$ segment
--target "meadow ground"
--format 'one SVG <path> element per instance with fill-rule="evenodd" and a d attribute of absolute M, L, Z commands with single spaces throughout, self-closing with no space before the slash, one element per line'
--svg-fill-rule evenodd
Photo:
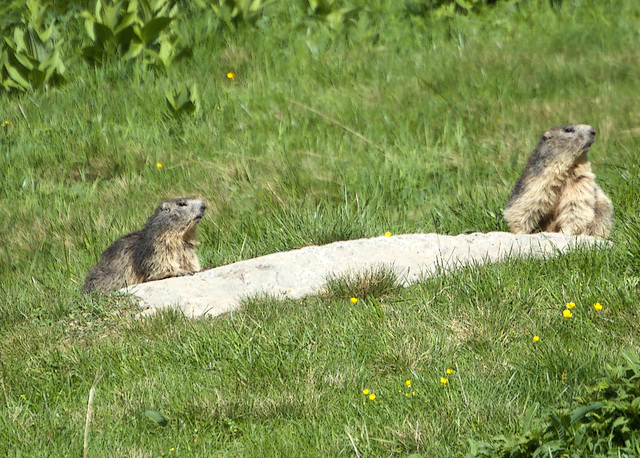
<path fill-rule="evenodd" d="M 163 72 L 118 60 L 94 66 L 78 55 L 83 35 L 81 20 L 65 22 L 66 85 L 25 94 L 0 96 L 0 455 L 77 456 L 82 453 L 89 392 L 98 373 L 89 438 L 90 456 L 409 456 L 460 456 L 468 451 L 468 441 L 519 430 L 526 409 L 537 401 L 543 408 L 568 407 L 626 351 L 639 352 L 640 148 L 640 6 L 634 1 L 567 1 L 553 11 L 545 2 L 500 7 L 480 15 L 439 21 L 408 15 L 403 2 L 382 0 L 339 28 L 278 1 L 257 25 L 227 31 L 196 6 L 182 6 L 181 35 L 194 54 Z M 139 321 L 134 305 L 119 297 L 84 296 L 80 288 L 87 272 L 112 240 L 141 227 L 161 200 L 185 195 L 205 198 L 210 205 L 200 227 L 202 265 L 208 267 L 313 244 L 392 233 L 435 232 L 446 234 L 507 230 L 500 213 L 530 151 L 546 128 L 569 123 L 590 123 L 598 132 L 590 156 L 599 183 L 615 204 L 615 222 L 610 249 L 579 251 L 548 261 L 516 261 L 436 276 L 407 289 L 339 283 L 327 294 L 296 301 L 250 300 L 240 311 L 215 319 L 189 320 L 171 311 Z M 171 116 L 164 91 L 184 84 L 197 86 L 201 109 L 194 115 Z M 168 422 L 162 427 L 145 414 L 158 411 Z M 571 319 L 562 316 L 567 302 L 576 302 Z"/>

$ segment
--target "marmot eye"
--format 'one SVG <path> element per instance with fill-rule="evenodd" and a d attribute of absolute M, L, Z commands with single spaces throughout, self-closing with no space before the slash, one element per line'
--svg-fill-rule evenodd
<path fill-rule="evenodd" d="M 186 207 L 187 205 L 188 204 L 184 202 L 180 202 L 179 201 L 178 206 L 182 207 Z"/>
<path fill-rule="evenodd" d="M 566 127 L 563 129 L 565 133 L 572 133 L 576 130 L 572 127 Z"/>

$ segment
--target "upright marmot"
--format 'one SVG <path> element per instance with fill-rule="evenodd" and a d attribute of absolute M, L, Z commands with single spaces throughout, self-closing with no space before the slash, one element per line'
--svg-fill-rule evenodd
<path fill-rule="evenodd" d="M 190 274 L 201 269 L 195 250 L 197 243 L 196 227 L 204 214 L 206 206 L 202 201 L 189 198 L 178 198 L 164 202 L 158 206 L 142 230 L 128 234 L 117 240 L 104 251 L 98 264 L 92 267 L 84 283 L 83 289 L 87 292 L 94 290 L 108 292 L 143 282 Z"/>
<path fill-rule="evenodd" d="M 528 160 L 521 176 L 516 183 L 503 213 L 505 220 L 514 234 L 529 234 L 538 230 L 578 235 L 588 235 L 606 237 L 610 234 L 612 223 L 612 203 L 595 181 L 587 155 L 589 149 L 595 138 L 596 132 L 591 126 L 579 124 L 555 127 L 545 132 Z"/>

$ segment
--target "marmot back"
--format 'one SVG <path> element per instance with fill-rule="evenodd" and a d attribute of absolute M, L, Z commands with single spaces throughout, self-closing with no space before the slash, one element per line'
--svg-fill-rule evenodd
<path fill-rule="evenodd" d="M 84 283 L 83 289 L 87 292 L 94 290 L 105 292 L 117 290 L 134 284 L 171 277 L 191 274 L 201 269 L 195 250 L 197 243 L 196 227 L 204 214 L 206 206 L 202 201 L 189 198 L 179 198 L 166 201 L 159 205 L 142 230 L 130 233 L 117 240 L 104 251 L 98 264 L 92 267 Z"/>
<path fill-rule="evenodd" d="M 578 124 L 554 127 L 543 134 L 526 164 L 522 174 L 515 185 L 503 213 L 504 217 L 512 232 L 519 234 L 529 234 L 538 230 L 579 235 L 609 236 L 612 224 L 612 203 L 597 184 L 587 156 L 590 147 L 595 139 L 595 130 L 589 125 Z"/>

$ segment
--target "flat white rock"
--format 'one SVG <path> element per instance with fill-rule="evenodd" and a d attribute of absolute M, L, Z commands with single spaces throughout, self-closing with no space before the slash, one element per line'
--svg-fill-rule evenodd
<path fill-rule="evenodd" d="M 153 314 L 158 308 L 177 307 L 190 317 L 213 316 L 237 309 L 244 298 L 262 294 L 278 297 L 300 298 L 319 291 L 332 276 L 355 274 L 384 266 L 392 268 L 405 286 L 435 273 L 437 267 L 447 270 L 458 267 L 499 261 L 507 257 L 541 257 L 554 256 L 578 246 L 590 246 L 604 242 L 591 237 L 566 235 L 557 233 L 541 233 L 530 235 L 518 235 L 502 232 L 493 232 L 453 236 L 433 234 L 411 234 L 336 242 L 322 246 L 311 246 L 287 252 L 276 253 L 203 271 L 191 276 L 178 277 L 140 284 L 127 288 L 121 291 L 135 296 L 147 314 Z"/>

